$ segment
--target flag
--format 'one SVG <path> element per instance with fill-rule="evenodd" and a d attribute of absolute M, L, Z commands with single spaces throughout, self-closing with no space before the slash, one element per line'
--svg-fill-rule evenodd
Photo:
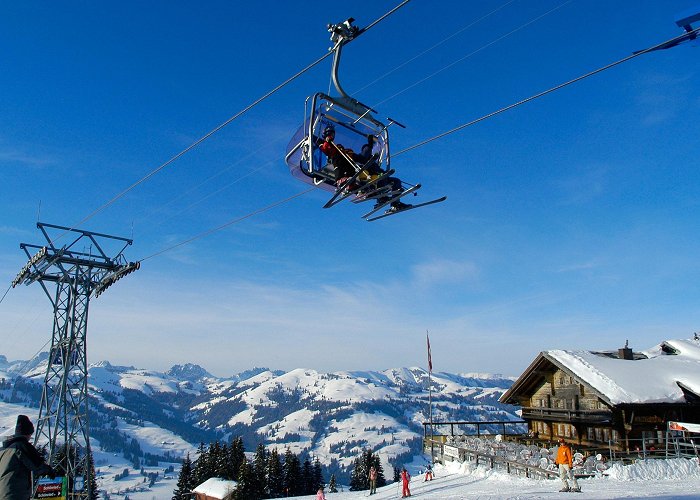
<path fill-rule="evenodd" d="M 432 367 L 431 348 L 430 344 L 429 335 L 427 331 L 426 330 L 427 345 L 428 363 L 429 371 L 432 372 Z"/>

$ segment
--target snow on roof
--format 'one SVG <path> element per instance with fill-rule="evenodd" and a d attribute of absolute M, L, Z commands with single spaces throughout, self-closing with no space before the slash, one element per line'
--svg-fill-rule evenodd
<path fill-rule="evenodd" d="M 613 404 L 636 403 L 685 403 L 684 394 L 678 383 L 700 396 L 700 342 L 696 340 L 668 340 L 643 353 L 642 359 L 626 360 L 588 351 L 573 351 L 553 350 L 545 351 L 544 355 L 566 368 L 578 378 L 595 389 Z"/>
<path fill-rule="evenodd" d="M 195 488 L 193 491 L 200 494 L 215 498 L 223 499 L 232 492 L 234 491 L 237 486 L 237 481 L 226 480 L 219 478 L 211 478 L 206 481 Z"/>

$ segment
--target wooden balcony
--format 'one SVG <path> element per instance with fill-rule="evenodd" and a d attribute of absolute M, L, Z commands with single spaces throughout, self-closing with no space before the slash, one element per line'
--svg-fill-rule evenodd
<path fill-rule="evenodd" d="M 599 410 L 564 409 L 558 408 L 535 407 L 522 407 L 522 418 L 528 420 L 534 420 L 571 423 L 584 423 L 611 424 L 613 417 L 611 411 Z"/>

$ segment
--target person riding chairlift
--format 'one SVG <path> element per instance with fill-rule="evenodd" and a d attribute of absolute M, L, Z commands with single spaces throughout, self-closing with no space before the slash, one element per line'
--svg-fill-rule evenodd
<path fill-rule="evenodd" d="M 363 169 L 358 179 L 368 182 L 385 173 L 376 162 L 376 156 L 372 154 L 375 138 L 371 133 L 367 137 L 367 142 L 362 146 L 361 153 L 356 153 L 352 150 L 334 142 L 335 138 L 335 127 L 331 123 L 324 128 L 323 141 L 318 148 L 328 157 L 328 161 L 336 168 L 336 185 L 342 185 L 347 179 L 355 174 L 355 167 L 347 160 L 348 156 Z M 378 183 L 377 187 L 390 186 L 391 194 L 398 195 L 403 191 L 401 180 L 395 177 L 387 177 Z M 412 206 L 395 199 L 390 205 L 390 210 L 397 211 L 408 208 Z M 383 196 L 377 199 L 375 208 L 389 200 L 392 196 Z"/>

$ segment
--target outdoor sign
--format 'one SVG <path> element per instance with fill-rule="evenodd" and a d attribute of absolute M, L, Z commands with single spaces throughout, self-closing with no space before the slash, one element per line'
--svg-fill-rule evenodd
<path fill-rule="evenodd" d="M 679 422 L 669 421 L 668 424 L 668 430 L 677 431 L 684 431 L 689 432 L 700 433 L 700 424 L 692 423 Z"/>
<path fill-rule="evenodd" d="M 458 459 L 460 458 L 459 451 L 460 450 L 456 447 L 450 446 L 445 445 L 443 451 L 444 455 L 452 457 Z"/>
<path fill-rule="evenodd" d="M 84 477 L 82 476 L 75 476 L 73 486 L 73 490 L 76 492 L 80 492 L 84 489 L 85 485 Z"/>
<path fill-rule="evenodd" d="M 46 477 L 38 479 L 38 482 L 34 498 L 36 499 L 51 500 L 65 500 L 66 496 L 66 485 L 67 483 L 66 478 L 58 476 L 52 479 Z"/>

